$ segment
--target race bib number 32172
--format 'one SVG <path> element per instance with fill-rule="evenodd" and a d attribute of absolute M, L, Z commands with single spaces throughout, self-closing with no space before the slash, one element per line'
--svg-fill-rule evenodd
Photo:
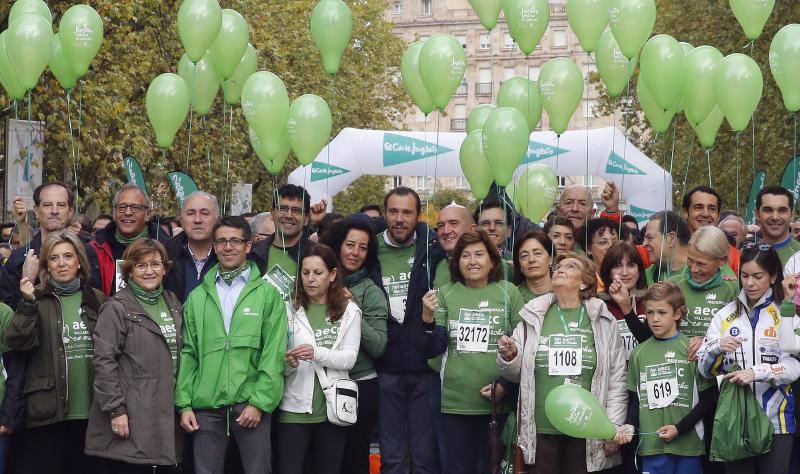
<path fill-rule="evenodd" d="M 457 351 L 462 352 L 488 352 L 490 332 L 491 315 L 487 312 L 461 308 L 459 315 L 457 331 Z"/>

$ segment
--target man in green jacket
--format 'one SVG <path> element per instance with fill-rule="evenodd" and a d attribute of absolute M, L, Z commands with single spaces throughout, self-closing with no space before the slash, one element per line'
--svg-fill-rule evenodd
<path fill-rule="evenodd" d="M 271 473 L 270 430 L 271 415 L 282 397 L 284 385 L 284 356 L 287 338 L 287 324 L 286 307 L 276 289 L 261 278 L 256 265 L 245 260 L 252 244 L 250 227 L 242 217 L 225 217 L 214 226 L 212 238 L 219 264 L 207 273 L 201 285 L 191 292 L 184 307 L 184 345 L 181 352 L 175 402 L 181 414 L 181 425 L 184 430 L 195 434 L 194 451 L 195 468 L 197 473 L 222 474 L 228 437 L 231 433 L 236 439 L 246 474 Z"/>

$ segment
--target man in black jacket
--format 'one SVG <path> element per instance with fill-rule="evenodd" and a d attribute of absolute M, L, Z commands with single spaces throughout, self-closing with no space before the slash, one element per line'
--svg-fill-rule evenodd
<path fill-rule="evenodd" d="M 212 243 L 212 231 L 214 224 L 220 219 L 220 213 L 218 201 L 214 195 L 200 191 L 196 191 L 188 196 L 184 201 L 180 215 L 181 226 L 184 230 L 165 244 L 168 256 L 172 262 L 172 266 L 164 279 L 164 288 L 175 294 L 181 302 L 185 302 L 190 292 L 201 283 L 203 277 L 217 262 Z"/>
<path fill-rule="evenodd" d="M 380 418 L 380 438 L 382 470 L 384 474 L 406 473 L 404 464 L 406 453 L 410 452 L 411 472 L 436 474 L 440 472 L 434 432 L 432 407 L 430 401 L 430 373 L 425 352 L 427 338 L 421 319 L 422 297 L 433 285 L 437 264 L 447 256 L 437 242 L 436 237 L 425 224 L 419 222 L 421 207 L 419 196 L 411 188 L 399 187 L 389 192 L 384 203 L 387 229 L 378 235 L 380 261 L 383 283 L 390 300 L 390 316 L 388 322 L 388 340 L 384 356 L 379 362 Z"/>

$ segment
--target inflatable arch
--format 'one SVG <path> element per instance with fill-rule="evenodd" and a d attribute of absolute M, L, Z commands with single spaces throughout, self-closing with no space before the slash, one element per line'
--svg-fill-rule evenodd
<path fill-rule="evenodd" d="M 325 198 L 332 204 L 332 196 L 346 188 L 359 177 L 365 175 L 463 177 L 459 161 L 459 148 L 467 133 L 439 133 L 437 158 L 437 135 L 432 132 L 381 131 L 346 128 L 325 147 L 312 164 L 295 169 L 289 176 L 289 183 L 303 186 L 310 192 L 313 203 Z M 628 213 L 634 215 L 640 222 L 645 221 L 655 212 L 672 208 L 672 178 L 670 174 L 640 151 L 615 127 L 588 130 L 567 131 L 558 139 L 552 131 L 532 132 L 528 149 L 519 171 L 531 163 L 545 163 L 559 175 L 570 176 L 594 175 L 616 183 L 622 189 L 623 197 L 628 203 Z"/>

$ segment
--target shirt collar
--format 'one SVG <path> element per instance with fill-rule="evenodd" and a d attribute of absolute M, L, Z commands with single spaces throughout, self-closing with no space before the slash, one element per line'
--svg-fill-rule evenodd
<path fill-rule="evenodd" d="M 241 279 L 246 283 L 249 281 L 249 278 L 251 271 L 250 265 L 244 270 L 242 274 L 235 278 L 231 284 L 231 285 L 238 280 Z M 218 266 L 215 278 L 215 283 L 224 283 L 220 275 Z"/>
<path fill-rule="evenodd" d="M 408 244 L 403 246 L 399 246 L 393 243 L 389 238 L 388 229 L 383 232 L 383 237 L 386 245 L 392 248 L 406 248 L 410 247 L 414 245 L 416 241 L 416 232 L 412 233 L 412 238 Z"/>
<path fill-rule="evenodd" d="M 773 245 L 773 249 L 778 250 L 788 245 L 793 239 L 793 238 L 790 233 L 790 235 L 785 240 L 779 243 L 777 243 Z"/>

